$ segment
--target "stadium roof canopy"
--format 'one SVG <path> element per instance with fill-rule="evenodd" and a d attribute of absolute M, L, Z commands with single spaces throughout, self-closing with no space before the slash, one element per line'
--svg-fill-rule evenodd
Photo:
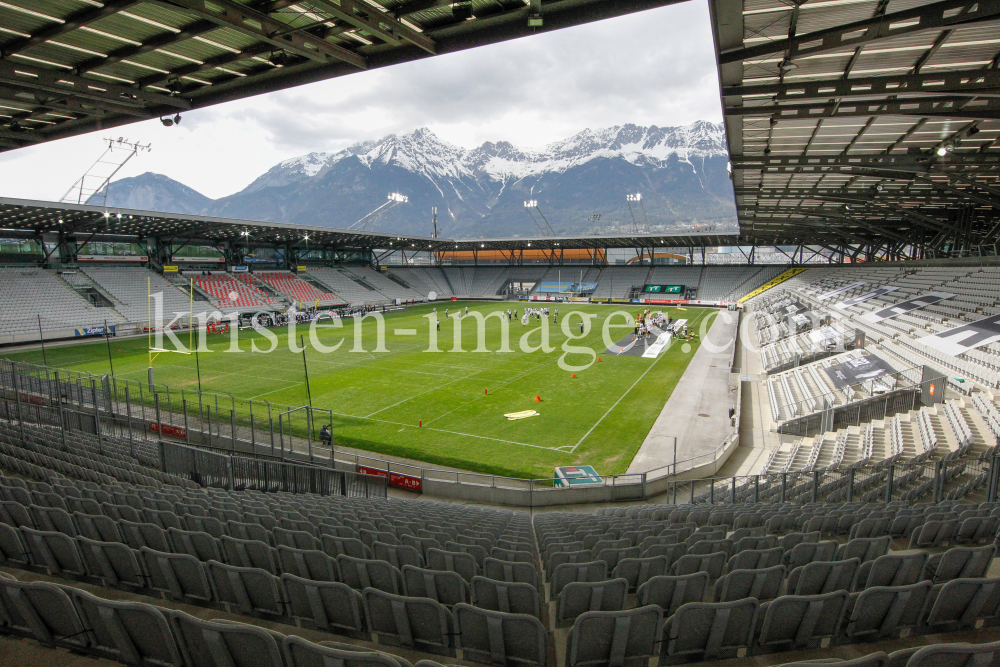
<path fill-rule="evenodd" d="M 1000 3 L 974 0 L 709 0 L 719 65 L 722 99 L 742 239 L 749 244 L 816 244 L 847 253 L 890 258 L 997 254 L 1000 198 Z"/>
<path fill-rule="evenodd" d="M 736 234 L 699 233 L 695 231 L 667 234 L 648 233 L 590 236 L 565 236 L 457 239 L 406 235 L 369 231 L 344 230 L 327 227 L 166 213 L 118 208 L 0 198 L 0 236 L 35 237 L 45 234 L 113 236 L 141 240 L 154 238 L 163 243 L 230 242 L 336 248 L 424 250 L 489 250 L 623 248 L 734 246 L 738 240 Z"/>
<path fill-rule="evenodd" d="M 152 118 L 172 117 L 185 111 L 303 84 L 667 5 L 676 0 L 282 0 L 6 0 L 0 3 L 0 151 Z M 496 66 L 517 67 L 516 61 Z"/>

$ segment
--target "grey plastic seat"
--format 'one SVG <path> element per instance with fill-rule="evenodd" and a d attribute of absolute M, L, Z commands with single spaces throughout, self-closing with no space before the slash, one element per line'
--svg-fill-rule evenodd
<path fill-rule="evenodd" d="M 180 530 L 173 528 L 168 528 L 167 533 L 173 548 L 173 552 L 191 555 L 202 561 L 214 560 L 223 561 L 222 553 L 219 541 L 206 532 Z"/>
<path fill-rule="evenodd" d="M 876 538 L 856 538 L 840 546 L 837 551 L 836 560 L 847 560 L 853 558 L 858 558 L 861 563 L 872 560 L 887 554 L 891 543 L 891 537 L 887 535 Z"/>
<path fill-rule="evenodd" d="M 214 595 L 205 566 L 201 561 L 188 554 L 176 554 L 154 551 L 144 547 L 139 552 L 149 578 L 148 586 L 154 590 L 165 593 L 175 600 L 198 604 L 203 604 L 213 601 Z"/>
<path fill-rule="evenodd" d="M 226 530 L 226 525 L 217 518 L 209 516 L 204 517 L 194 516 L 186 516 L 185 521 L 188 530 L 198 532 L 205 532 L 218 539 L 227 534 Z"/>
<path fill-rule="evenodd" d="M 890 519 L 886 518 L 865 518 L 851 526 L 849 533 L 849 541 L 858 538 L 871 538 L 880 537 L 888 534 L 890 525 Z"/>
<path fill-rule="evenodd" d="M 474 556 L 468 553 L 439 550 L 434 548 L 428 549 L 426 568 L 431 569 L 458 572 L 466 581 L 471 583 L 472 578 L 480 574 L 480 568 Z"/>
<path fill-rule="evenodd" d="M 555 552 L 549 557 L 543 560 L 547 579 L 551 579 L 553 573 L 556 567 L 565 563 L 585 563 L 594 561 L 592 550 L 579 550 L 571 552 Z"/>
<path fill-rule="evenodd" d="M 559 595 L 566 585 L 573 582 L 596 582 L 608 580 L 607 565 L 606 561 L 593 561 L 584 563 L 564 563 L 556 567 L 550 578 L 550 593 L 553 598 Z"/>
<path fill-rule="evenodd" d="M 791 549 L 785 552 L 783 563 L 791 570 L 803 565 L 813 562 L 823 562 L 835 560 L 838 546 L 838 542 L 834 540 L 804 543 L 798 544 Z"/>
<path fill-rule="evenodd" d="M 249 568 L 227 565 L 210 560 L 206 566 L 208 578 L 216 601 L 225 603 L 245 614 L 251 615 L 282 616 L 284 611 L 283 599 L 280 593 L 277 578 L 265 570 L 257 568 Z"/>
<path fill-rule="evenodd" d="M 385 560 L 397 568 L 401 568 L 405 565 L 412 565 L 418 567 L 424 567 L 424 560 L 422 554 L 415 547 L 403 545 L 391 545 L 375 541 L 373 545 L 374 558 L 381 560 Z"/>
<path fill-rule="evenodd" d="M 707 555 L 719 552 L 725 552 L 727 561 L 732 553 L 733 545 L 732 540 L 726 539 L 715 539 L 709 540 L 705 540 L 699 540 L 695 542 L 688 547 L 687 554 L 692 555 Z"/>
<path fill-rule="evenodd" d="M 75 538 L 78 534 L 77 528 L 70 514 L 64 509 L 53 507 L 46 507 L 35 505 L 31 505 L 29 509 L 35 520 L 35 524 L 39 530 L 48 531 L 59 532 Z"/>
<path fill-rule="evenodd" d="M 658 643 L 663 631 L 663 616 L 660 607 L 649 605 L 625 611 L 587 612 L 579 616 L 574 623 L 567 640 L 566 667 L 647 667 L 650 658 L 656 655 Z"/>
<path fill-rule="evenodd" d="M 628 595 L 628 582 L 624 579 L 614 579 L 600 582 L 574 582 L 566 584 L 556 599 L 556 612 L 555 623 L 556 627 L 569 627 L 579 615 L 589 611 L 619 611 L 623 609 Z"/>
<path fill-rule="evenodd" d="M 19 530 L 5 523 L 0 523 L 0 565 L 18 567 L 28 567 L 31 563 L 31 557 L 22 535 Z"/>
<path fill-rule="evenodd" d="M 430 570 L 409 565 L 405 565 L 402 569 L 403 588 L 402 593 L 409 597 L 419 597 L 430 598 L 449 607 L 461 602 L 471 602 L 473 598 L 470 585 L 456 572 L 436 570 Z"/>
<path fill-rule="evenodd" d="M 429 598 L 412 598 L 389 593 L 368 587 L 362 593 L 364 607 L 371 631 L 378 633 L 380 643 L 393 644 L 437 654 L 456 656 L 454 637 L 455 633 L 453 617 L 445 606 Z"/>
<path fill-rule="evenodd" d="M 79 535 L 96 541 L 107 542 L 123 542 L 122 538 L 115 521 L 109 517 L 102 515 L 96 515 L 84 514 L 76 511 L 73 515 L 74 520 L 78 528 Z"/>
<path fill-rule="evenodd" d="M 728 561 L 725 570 L 730 571 L 741 569 L 764 569 L 782 564 L 782 560 L 785 553 L 781 547 L 773 547 L 773 548 L 761 550 L 749 549 L 741 551 L 732 556 Z"/>
<path fill-rule="evenodd" d="M 681 606 L 664 624 L 664 637 L 660 664 L 678 664 L 702 660 L 714 660 L 735 657 L 740 649 L 749 648 L 752 642 L 760 602 L 751 598 L 730 602 L 708 603 L 689 603 Z"/>
<path fill-rule="evenodd" d="M 274 575 L 279 573 L 276 554 L 276 550 L 264 542 L 257 540 L 249 540 L 239 539 L 227 536 L 223 536 L 220 541 L 225 558 L 227 563 L 233 566 L 262 569 Z"/>
<path fill-rule="evenodd" d="M 769 602 L 762 604 L 759 612 L 762 619 L 758 647 L 761 652 L 794 649 L 816 648 L 826 639 L 832 639 L 839 634 L 841 623 L 848 601 L 848 593 L 842 590 L 819 595 L 804 596 L 786 595 Z"/>
<path fill-rule="evenodd" d="M 853 558 L 848 560 L 829 562 L 812 562 L 796 568 L 789 573 L 786 585 L 787 593 L 798 595 L 815 595 L 840 590 L 852 590 L 860 564 L 859 559 Z"/>
<path fill-rule="evenodd" d="M 373 559 L 373 553 L 371 549 L 360 540 L 355 538 L 342 537 L 327 535 L 322 535 L 322 550 L 332 557 L 336 557 L 342 555 L 346 555 L 354 558 L 369 559 Z"/>
<path fill-rule="evenodd" d="M 935 547 L 951 542 L 959 528 L 958 518 L 941 520 L 929 519 L 911 533 L 909 545 L 909 549 Z"/>
<path fill-rule="evenodd" d="M 655 605 L 662 609 L 666 618 L 672 615 L 680 606 L 689 602 L 701 602 L 704 598 L 709 585 L 709 578 L 707 573 L 700 572 L 692 574 L 677 576 L 662 576 L 654 577 L 638 588 L 636 596 L 638 606 Z"/>
<path fill-rule="evenodd" d="M 107 600 L 81 590 L 75 589 L 73 598 L 82 619 L 89 632 L 90 650 L 117 661 L 142 667 L 183 667 L 183 659 L 175 641 L 168 621 L 157 607 L 137 602 Z"/>
<path fill-rule="evenodd" d="M 135 552 L 126 545 L 118 542 L 103 542 L 91 540 L 84 537 L 77 537 L 78 548 L 90 576 L 101 579 L 105 585 L 117 588 L 132 589 L 141 589 L 147 587 L 146 577 Z"/>
<path fill-rule="evenodd" d="M 525 546 L 518 549 L 506 549 L 498 546 L 491 549 L 488 557 L 499 560 L 523 563 L 528 563 L 534 565 L 537 559 L 536 554 Z M 438 544 L 432 544 L 427 548 L 441 548 Z M 503 543 L 503 540 L 498 541 Z"/>
<path fill-rule="evenodd" d="M 340 576 L 344 583 L 357 590 L 362 590 L 370 587 L 383 591 L 395 594 L 403 593 L 402 576 L 399 569 L 384 561 L 353 558 L 349 556 L 342 555 L 337 557 L 337 564 L 340 570 Z"/>
<path fill-rule="evenodd" d="M 937 633 L 963 629 L 976 629 L 978 621 L 983 620 L 985 625 L 996 625 L 1000 619 L 1000 578 L 982 578 L 980 579 L 956 579 L 937 585 L 932 589 L 929 604 L 929 610 L 924 621 L 928 631 Z"/>
<path fill-rule="evenodd" d="M 274 533 L 258 523 L 241 522 L 231 520 L 226 522 L 227 535 L 231 538 L 248 541 L 252 540 L 262 542 L 269 546 L 275 546 L 275 538 Z"/>
<path fill-rule="evenodd" d="M 16 529 L 22 526 L 26 526 L 32 529 L 36 527 L 34 518 L 29 511 L 27 506 L 15 501 L 8 501 L 4 500 L 0 502 L 0 522 L 8 525 Z"/>
<path fill-rule="evenodd" d="M 925 566 L 924 576 L 936 584 L 960 578 L 984 578 L 996 553 L 996 547 L 991 545 L 979 547 L 954 547 L 942 553 L 934 554 L 929 557 Z"/>
<path fill-rule="evenodd" d="M 144 512 L 148 522 L 153 523 L 164 529 L 174 528 L 179 529 L 183 529 L 186 527 L 178 516 L 173 511 L 163 510 L 146 509 Z"/>
<path fill-rule="evenodd" d="M 54 531 L 40 531 L 22 527 L 20 530 L 33 562 L 46 568 L 50 574 L 57 576 L 83 577 L 87 574 L 85 564 L 80 554 L 76 543 L 72 537 Z"/>
<path fill-rule="evenodd" d="M 299 549 L 281 545 L 276 548 L 281 571 L 317 581 L 340 581 L 341 578 L 337 562 L 323 551 Z"/>
<path fill-rule="evenodd" d="M 433 538 L 419 537 L 403 534 L 400 539 L 403 545 L 413 547 L 419 551 L 424 558 L 426 554 L 427 549 L 432 548 L 442 549 L 442 543 Z"/>
<path fill-rule="evenodd" d="M 646 558 L 628 558 L 620 560 L 612 572 L 612 578 L 625 578 L 629 583 L 630 591 L 634 591 L 652 577 L 668 574 L 670 565 L 667 556 L 655 556 Z"/>
<path fill-rule="evenodd" d="M 68 592 L 73 590 L 46 582 L 22 582 L 12 579 L 0 578 L 0 587 L 3 587 L 7 601 L 14 607 L 21 620 L 25 623 L 24 629 L 41 644 L 52 647 L 56 646 L 79 650 L 85 650 L 91 644 L 86 628 Z"/>
<path fill-rule="evenodd" d="M 460 603 L 454 607 L 454 618 L 464 659 L 499 666 L 546 667 L 548 651 L 547 631 L 535 615 L 513 613 L 491 610 Z M 537 590 L 526 584 L 510 584 L 529 588 L 537 597 Z"/>
<path fill-rule="evenodd" d="M 488 578 L 500 581 L 528 583 L 541 590 L 541 582 L 539 573 L 534 564 L 534 560 L 530 562 L 501 560 L 494 558 L 487 558 L 484 563 L 483 574 Z"/>
<path fill-rule="evenodd" d="M 253 625 L 221 620 L 203 620 L 179 611 L 170 610 L 167 616 L 187 667 L 285 667 L 280 646 L 284 636 L 276 632 Z"/>
<path fill-rule="evenodd" d="M 306 579 L 285 573 L 280 579 L 288 606 L 288 615 L 318 629 L 347 635 L 358 638 L 368 638 L 366 621 L 363 610 L 361 593 L 342 583 L 336 582 L 320 582 Z"/>
<path fill-rule="evenodd" d="M 718 579 L 722 574 L 728 559 L 727 552 L 718 552 L 713 554 L 701 555 L 688 554 L 678 559 L 671 567 L 671 574 L 676 575 L 690 574 L 696 572 L 707 572 L 712 580 Z"/>
<path fill-rule="evenodd" d="M 889 658 L 884 652 L 874 652 L 862 657 L 848 660 L 832 659 L 822 659 L 785 663 L 780 667 L 812 667 L 823 664 L 835 665 L 837 667 L 887 667 Z"/>
<path fill-rule="evenodd" d="M 818 530 L 806 533 L 802 532 L 794 532 L 786 534 L 779 539 L 779 544 L 784 550 L 789 551 L 799 544 L 816 543 L 820 541 L 822 535 Z"/>
<path fill-rule="evenodd" d="M 306 639 L 290 634 L 283 639 L 282 648 L 285 657 L 286 665 L 297 667 L 328 667 L 333 664 L 339 667 L 411 667 L 409 662 L 402 658 L 379 651 L 368 650 L 361 646 L 345 645 L 328 642 L 313 643 Z"/>
<path fill-rule="evenodd" d="M 785 566 L 779 565 L 767 569 L 745 570 L 733 570 L 716 581 L 714 589 L 715 600 L 719 602 L 735 601 L 749 597 L 762 601 L 774 599 L 780 594 L 785 575 Z"/>
<path fill-rule="evenodd" d="M 954 643 L 925 646 L 914 652 L 907 663 L 907 667 L 966 667 L 971 666 L 996 667 L 1000 662 L 1000 642 L 978 644 Z"/>
<path fill-rule="evenodd" d="M 529 584 L 521 583 L 502 582 L 489 579 L 480 576 L 473 579 L 472 584 L 472 598 L 476 607 L 507 613 L 520 614 L 528 614 L 537 618 L 541 618 L 541 602 L 538 590 Z"/>
<path fill-rule="evenodd" d="M 756 535 L 749 535 L 735 540 L 731 554 L 735 555 L 747 550 L 765 550 L 777 547 L 777 542 L 778 538 L 776 536 Z"/>
<path fill-rule="evenodd" d="M 899 586 L 912 584 L 922 580 L 928 555 L 925 551 L 909 554 L 887 554 L 874 560 L 862 563 L 857 574 L 855 584 L 855 591 L 875 586 Z"/>
<path fill-rule="evenodd" d="M 322 547 L 322 542 L 309 532 L 296 530 L 290 530 L 278 527 L 273 529 L 274 546 L 286 546 L 299 549 L 312 550 L 320 550 Z"/>
<path fill-rule="evenodd" d="M 845 633 L 849 640 L 897 637 L 902 630 L 917 627 L 932 585 L 928 580 L 908 586 L 892 587 L 871 587 L 859 593 L 851 594 Z"/>
<path fill-rule="evenodd" d="M 121 520 L 118 525 L 125 542 L 129 547 L 137 550 L 144 546 L 157 551 L 171 551 L 166 531 L 154 524 Z"/>

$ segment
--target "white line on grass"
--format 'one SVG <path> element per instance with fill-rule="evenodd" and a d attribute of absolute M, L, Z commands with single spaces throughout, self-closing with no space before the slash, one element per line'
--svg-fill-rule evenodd
<path fill-rule="evenodd" d="M 606 412 L 569 451 L 574 452 L 579 446 L 597 427 L 621 402 L 631 391 L 653 368 L 660 360 L 666 356 L 665 354 L 660 354 L 649 367 L 622 395 Z M 689 325 L 692 326 L 703 318 L 705 314 L 704 312 Z"/>
<path fill-rule="evenodd" d="M 392 408 L 423 395 L 443 388 L 447 386 L 462 381 L 479 373 L 475 372 L 457 379 L 432 388 L 404 399 L 398 402 L 366 415 L 365 418 L 369 418 L 378 413 Z"/>

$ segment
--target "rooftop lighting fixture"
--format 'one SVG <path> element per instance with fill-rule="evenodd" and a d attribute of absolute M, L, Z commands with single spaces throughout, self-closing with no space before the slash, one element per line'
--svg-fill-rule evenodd
<path fill-rule="evenodd" d="M 637 193 L 635 194 L 627 194 L 626 198 L 628 202 L 636 202 L 641 201 L 641 193 Z"/>
<path fill-rule="evenodd" d="M 944 157 L 948 152 L 948 147 L 944 146 L 941 146 L 937 148 L 936 153 L 939 157 Z"/>
<path fill-rule="evenodd" d="M 524 202 L 524 207 L 527 208 L 533 208 L 538 206 L 536 205 L 538 205 L 536 200 L 529 200 Z"/>
<path fill-rule="evenodd" d="M 160 118 L 160 122 L 161 122 L 163 126 L 168 127 L 175 125 L 179 125 L 181 118 L 180 114 L 177 114 L 173 117 Z"/>
<path fill-rule="evenodd" d="M 408 202 L 408 197 L 403 195 L 399 193 L 390 193 L 388 196 L 388 200 L 397 202 L 404 203 Z"/>

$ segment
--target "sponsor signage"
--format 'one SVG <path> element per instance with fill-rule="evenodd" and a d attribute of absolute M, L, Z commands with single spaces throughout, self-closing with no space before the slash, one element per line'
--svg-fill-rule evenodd
<path fill-rule="evenodd" d="M 172 260 L 179 263 L 225 263 L 225 257 L 182 257 L 176 256 L 172 258 Z"/>
<path fill-rule="evenodd" d="M 643 293 L 670 294 L 683 294 L 684 290 L 684 285 L 672 285 L 650 284 L 644 286 Z"/>
<path fill-rule="evenodd" d="M 181 427 L 165 424 L 161 424 L 155 421 L 149 423 L 149 430 L 153 432 L 157 432 L 163 435 L 171 436 L 181 438 L 186 438 L 187 433 L 185 429 Z"/>
<path fill-rule="evenodd" d="M 760 287 L 745 295 L 738 300 L 739 303 L 743 303 L 764 292 L 780 284 L 805 271 L 805 268 L 793 268 L 772 279 Z"/>
<path fill-rule="evenodd" d="M 592 292 L 597 288 L 597 283 L 549 282 L 541 282 L 537 290 L 538 292 L 553 293 L 573 293 Z"/>
<path fill-rule="evenodd" d="M 168 273 L 175 273 L 179 271 L 179 267 L 175 265 L 165 265 L 163 268 L 163 272 Z"/>
<path fill-rule="evenodd" d="M 74 336 L 80 336 L 103 335 L 107 333 L 115 333 L 115 325 L 110 325 L 107 327 L 102 326 L 92 327 L 83 327 L 74 329 Z"/>
<path fill-rule="evenodd" d="M 388 477 L 388 485 L 418 492 L 422 491 L 422 480 L 418 477 L 396 473 L 388 473 L 387 471 L 371 467 L 358 465 L 357 471 L 362 474 L 383 477 Z"/>
<path fill-rule="evenodd" d="M 854 305 L 859 304 L 868 300 L 897 290 L 899 287 L 885 286 L 859 296 L 837 303 L 834 307 L 842 310 Z"/>
<path fill-rule="evenodd" d="M 555 468 L 555 486 L 565 488 L 572 486 L 603 485 L 604 481 L 597 473 L 595 469 L 589 465 L 581 466 L 567 466 Z"/>
<path fill-rule="evenodd" d="M 994 315 L 971 323 L 959 326 L 943 332 L 920 338 L 915 341 L 951 355 L 957 355 L 978 347 L 1000 340 L 1000 315 Z"/>
<path fill-rule="evenodd" d="M 77 255 L 77 261 L 90 261 L 113 262 L 144 262 L 148 261 L 148 256 L 130 255 L 132 256 L 103 255 Z"/>
<path fill-rule="evenodd" d="M 276 263 L 280 261 L 278 258 L 262 258 L 244 257 L 244 261 L 248 264 Z"/>
<path fill-rule="evenodd" d="M 824 370 L 836 387 L 840 389 L 846 386 L 868 381 L 896 371 L 880 358 L 870 355 L 853 359 L 825 368 Z"/>
<path fill-rule="evenodd" d="M 300 265 L 296 267 L 296 271 L 299 272 L 305 272 L 307 271 L 307 267 L 302 265 Z"/>
<path fill-rule="evenodd" d="M 248 272 L 248 266 L 244 265 L 235 265 L 231 267 L 231 272 L 236 273 L 244 273 Z"/>
<path fill-rule="evenodd" d="M 941 292 L 930 292 L 920 296 L 912 298 L 882 309 L 866 313 L 861 317 L 865 320 L 876 323 L 938 302 L 953 297 L 953 294 Z"/>

